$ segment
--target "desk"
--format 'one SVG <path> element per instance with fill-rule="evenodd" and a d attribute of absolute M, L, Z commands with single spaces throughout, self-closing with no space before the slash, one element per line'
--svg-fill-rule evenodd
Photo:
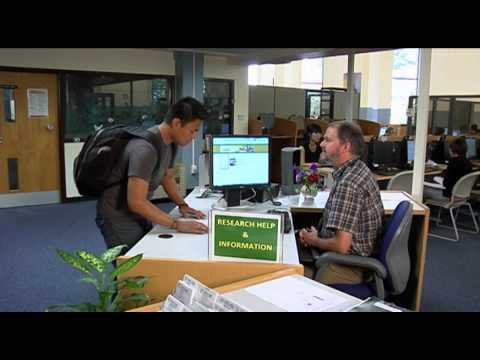
<path fill-rule="evenodd" d="M 292 232 L 284 235 L 284 264 L 246 263 L 208 261 L 208 235 L 180 234 L 171 229 L 157 226 L 131 249 L 127 253 L 125 257 L 119 257 L 120 262 L 139 253 L 143 253 L 145 257 L 135 268 L 128 272 L 128 276 L 144 275 L 153 277 L 152 285 L 148 282 L 145 291 L 152 294 L 161 299 L 165 298 L 172 290 L 185 273 L 190 274 L 208 286 L 213 288 L 275 271 L 293 268 L 303 273 L 303 266 L 299 264 L 295 238 Z M 392 214 L 397 204 L 404 199 L 413 203 L 414 218 L 412 224 L 409 248 L 411 257 L 412 269 L 406 292 L 399 299 L 398 305 L 419 311 L 421 299 L 429 221 L 429 209 L 425 205 L 418 203 L 406 193 L 395 191 L 382 191 L 381 195 L 386 215 Z M 313 203 L 305 203 L 303 195 L 281 196 L 277 199 L 294 214 L 311 213 L 321 214 L 328 198 L 329 192 L 319 192 Z M 200 199 L 195 198 L 202 190 L 197 188 L 189 194 L 186 200 L 191 206 L 206 212 L 218 201 L 219 196 L 215 194 L 212 198 Z M 257 205 L 255 211 L 263 212 L 272 207 L 270 201 Z M 175 233 L 175 237 L 170 239 L 158 239 L 159 232 L 164 233 Z M 172 214 L 179 215 L 178 209 L 173 209 Z"/>
<path fill-rule="evenodd" d="M 386 216 L 391 215 L 398 204 L 404 200 L 410 201 L 413 205 L 413 217 L 409 245 L 409 251 L 411 259 L 411 274 L 404 294 L 398 297 L 398 301 L 400 306 L 418 311 L 420 310 L 425 265 L 426 249 L 429 226 L 429 218 L 430 212 L 428 207 L 416 201 L 407 193 L 398 191 L 381 191 L 380 193 Z M 305 203 L 303 195 L 298 195 L 280 198 L 278 199 L 284 207 L 289 207 L 294 217 L 294 225 L 296 222 L 295 217 L 303 218 L 307 215 L 318 214 L 317 219 L 319 218 L 324 208 L 329 195 L 328 191 L 318 192 L 318 194 L 312 203 Z"/>
<path fill-rule="evenodd" d="M 175 287 L 178 281 L 187 273 L 212 288 L 280 270 L 293 269 L 297 273 L 303 275 L 303 265 L 299 264 L 298 254 L 293 229 L 289 234 L 285 234 L 283 240 L 283 263 L 234 262 L 208 261 L 208 234 L 201 235 L 178 233 L 174 230 L 157 225 L 143 238 L 123 256 L 118 258 L 118 262 L 122 263 L 132 256 L 143 253 L 144 257 L 132 270 L 120 276 L 122 278 L 129 276 L 147 276 L 151 279 L 141 291 L 148 294 L 154 298 L 163 300 Z M 221 195 L 213 195 L 209 198 L 201 199 L 195 198 L 201 193 L 201 189 L 197 188 L 185 198 L 189 205 L 206 213 L 211 209 L 212 205 L 220 199 Z M 255 211 L 264 212 L 273 207 L 270 202 L 257 205 Z M 159 233 L 170 233 L 175 236 L 169 239 L 158 238 Z M 177 207 L 170 213 L 174 216 L 180 216 Z M 126 295 L 133 291 L 125 290 Z"/>

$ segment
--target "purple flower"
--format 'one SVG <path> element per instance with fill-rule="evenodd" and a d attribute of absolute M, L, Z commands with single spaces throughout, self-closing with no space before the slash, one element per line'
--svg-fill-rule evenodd
<path fill-rule="evenodd" d="M 319 168 L 318 167 L 316 163 L 312 163 L 310 167 L 310 168 L 313 172 L 317 172 L 315 171 Z"/>

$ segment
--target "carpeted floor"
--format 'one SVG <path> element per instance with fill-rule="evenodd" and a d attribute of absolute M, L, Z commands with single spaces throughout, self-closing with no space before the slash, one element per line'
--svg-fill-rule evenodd
<path fill-rule="evenodd" d="M 95 201 L 82 201 L 73 203 L 0 209 L 0 272 L 2 280 L 2 294 L 0 298 L 0 311 L 8 312 L 17 311 L 43 311 L 48 305 L 87 302 L 96 302 L 96 293 L 92 286 L 77 281 L 83 275 L 65 263 L 57 256 L 56 249 L 60 248 L 69 251 L 83 249 L 98 254 L 106 250 L 103 239 L 94 222 L 95 208 Z M 480 262 L 477 258 L 480 254 L 480 234 L 471 234 L 461 233 L 461 241 L 456 243 L 430 237 L 428 244 L 421 311 L 480 311 Z M 168 212 L 173 208 L 173 203 L 160 203 L 156 205 Z M 465 221 L 469 218 L 461 215 L 459 221 Z"/>

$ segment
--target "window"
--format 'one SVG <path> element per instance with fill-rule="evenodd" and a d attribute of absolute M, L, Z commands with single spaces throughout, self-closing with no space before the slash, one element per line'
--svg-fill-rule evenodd
<path fill-rule="evenodd" d="M 250 65 L 248 69 L 248 84 L 252 86 L 262 85 L 265 86 L 288 87 L 310 89 L 321 89 L 323 84 L 323 59 L 318 58 L 316 59 L 304 59 L 284 64 L 273 65 L 269 64 L 261 65 Z"/>
<path fill-rule="evenodd" d="M 263 65 L 250 65 L 248 68 L 248 73 L 249 85 L 258 86 L 256 85 L 273 86 L 274 84 L 275 65 L 267 64 Z"/>
<path fill-rule="evenodd" d="M 150 127 L 161 122 L 171 103 L 173 88 L 173 78 L 169 77 L 148 76 L 128 74 L 112 74 L 84 72 L 66 72 L 62 77 L 63 100 L 65 105 L 65 124 L 64 137 L 65 141 L 82 141 L 96 130 L 102 127 L 117 124 L 129 124 L 142 126 L 146 128 Z"/>
<path fill-rule="evenodd" d="M 316 59 L 305 59 L 301 60 L 302 62 L 302 71 L 301 69 L 302 77 L 302 88 L 309 89 L 316 89 L 318 90 L 322 88 L 323 84 L 323 58 L 318 58 Z"/>
<path fill-rule="evenodd" d="M 419 53 L 418 49 L 400 49 L 394 51 L 394 55 L 392 75 L 392 96 L 391 105 L 390 124 L 407 124 L 407 112 L 409 96 L 416 95 L 417 88 L 418 68 L 418 59 Z"/>

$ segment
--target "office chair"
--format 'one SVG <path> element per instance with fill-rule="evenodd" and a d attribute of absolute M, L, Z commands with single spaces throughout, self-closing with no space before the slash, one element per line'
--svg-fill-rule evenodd
<path fill-rule="evenodd" d="M 452 190 L 452 194 L 450 198 L 445 200 L 429 199 L 430 198 L 425 199 L 424 204 L 439 207 L 439 212 L 437 218 L 431 218 L 431 220 L 436 220 L 436 227 L 453 228 L 450 226 L 440 225 L 441 215 L 443 209 L 448 209 L 449 211 L 455 234 L 455 239 L 445 236 L 429 233 L 430 236 L 440 238 L 451 241 L 459 241 L 459 237 L 458 230 L 470 233 L 479 233 L 479 228 L 472 207 L 468 200 L 470 199 L 472 188 L 480 175 L 480 171 L 476 171 L 462 177 L 457 181 Z M 474 225 L 475 231 L 457 228 L 456 220 L 458 216 L 459 210 L 463 206 L 467 206 L 470 211 Z M 457 209 L 456 214 L 452 214 L 454 209 Z"/>
<path fill-rule="evenodd" d="M 378 254 L 371 257 L 367 257 L 352 255 L 343 255 L 332 252 L 327 252 L 321 255 L 314 255 L 316 272 L 313 279 L 317 280 L 328 264 L 333 263 L 340 265 L 359 267 L 373 271 L 373 278 L 369 282 L 358 284 L 336 284 L 328 285 L 338 290 L 359 298 L 364 299 L 373 296 L 383 299 L 388 295 L 400 295 L 406 288 L 410 273 L 410 259 L 408 249 L 408 243 L 413 215 L 413 204 L 408 201 L 402 201 L 395 209 L 386 226 L 382 238 Z"/>
<path fill-rule="evenodd" d="M 403 171 L 393 176 L 389 181 L 387 186 L 387 190 L 394 190 L 408 192 L 406 193 L 411 194 L 412 190 L 413 175 L 413 171 L 411 170 L 406 170 L 408 171 Z"/>

